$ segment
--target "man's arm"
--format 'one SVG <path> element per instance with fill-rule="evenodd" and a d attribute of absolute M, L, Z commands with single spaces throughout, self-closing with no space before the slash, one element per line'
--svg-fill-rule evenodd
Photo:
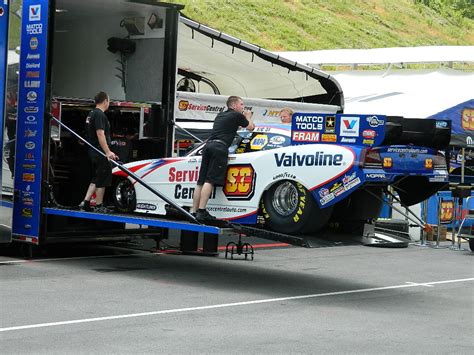
<path fill-rule="evenodd" d="M 107 144 L 106 137 L 105 139 L 105 134 L 103 129 L 97 129 L 96 132 L 100 146 L 106 155 L 108 159 L 118 160 L 118 156 L 115 153 L 110 150 Z"/>
<path fill-rule="evenodd" d="M 250 131 L 253 131 L 255 127 L 255 126 L 252 119 L 252 112 L 247 110 L 243 112 L 243 114 L 249 123 L 246 128 Z"/>

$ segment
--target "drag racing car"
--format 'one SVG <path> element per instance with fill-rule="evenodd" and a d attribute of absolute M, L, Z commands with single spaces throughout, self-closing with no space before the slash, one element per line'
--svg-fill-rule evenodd
<path fill-rule="evenodd" d="M 244 224 L 263 224 L 274 231 L 290 234 L 310 233 L 316 231 L 332 221 L 352 221 L 377 218 L 383 203 L 381 199 L 383 191 L 392 186 L 404 204 L 410 205 L 423 201 L 446 184 L 448 177 L 445 153 L 441 150 L 449 143 L 450 129 L 449 122 L 431 119 L 405 119 L 398 117 L 295 113 L 292 125 L 270 124 L 257 125 L 254 131 L 239 130 L 230 150 L 226 179 L 224 187 L 215 187 L 208 204 L 208 211 L 218 218 Z M 176 157 L 132 162 L 124 166 L 145 182 L 184 208 L 191 208 L 193 194 L 198 177 L 204 143 L 181 158 Z M 118 211 L 163 215 L 168 214 L 169 206 L 119 169 L 115 167 L 113 198 Z"/>

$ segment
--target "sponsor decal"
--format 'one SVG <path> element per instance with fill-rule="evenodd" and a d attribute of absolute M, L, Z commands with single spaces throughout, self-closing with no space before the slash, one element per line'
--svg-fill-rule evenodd
<path fill-rule="evenodd" d="M 323 129 L 324 117 L 322 116 L 316 116 L 306 115 L 304 116 L 300 115 L 296 115 L 294 122 L 295 126 L 297 130 L 316 130 L 320 131 Z"/>
<path fill-rule="evenodd" d="M 246 138 L 247 139 L 243 139 L 242 142 L 244 144 L 246 144 L 250 142 L 250 140 Z"/>
<path fill-rule="evenodd" d="M 320 197 L 322 198 L 328 195 L 331 192 L 326 188 L 321 188 L 318 193 L 319 193 Z"/>
<path fill-rule="evenodd" d="M 321 205 L 324 205 L 331 201 L 335 198 L 335 195 L 333 193 L 329 193 L 331 194 L 328 194 L 321 198 L 320 201 Z"/>
<path fill-rule="evenodd" d="M 29 224 L 25 224 L 24 227 L 26 229 L 30 229 L 33 227 Z"/>
<path fill-rule="evenodd" d="M 28 148 L 26 149 L 31 150 L 35 148 L 35 143 L 31 141 L 27 141 L 26 143 L 25 141 L 25 148 Z"/>
<path fill-rule="evenodd" d="M 36 102 L 37 98 L 37 93 L 34 91 L 29 91 L 27 94 L 27 101 L 31 103 L 32 103 Z"/>
<path fill-rule="evenodd" d="M 275 145 L 275 146 L 282 145 L 286 140 L 287 139 L 283 136 L 280 136 L 278 135 L 270 138 L 269 143 Z"/>
<path fill-rule="evenodd" d="M 340 136 L 353 137 L 358 137 L 359 135 L 359 117 L 344 117 L 341 119 L 340 132 Z"/>
<path fill-rule="evenodd" d="M 320 132 L 308 131 L 293 131 L 292 134 L 292 140 L 295 142 L 319 142 L 320 138 Z"/>
<path fill-rule="evenodd" d="M 429 178 L 429 182 L 443 182 L 447 181 L 447 176 L 437 176 Z"/>
<path fill-rule="evenodd" d="M 322 134 L 322 142 L 336 142 L 337 140 L 337 135 L 333 134 Z"/>
<path fill-rule="evenodd" d="M 41 19 L 41 5 L 37 4 L 39 5 L 30 5 L 29 8 L 29 21 L 40 21 Z"/>
<path fill-rule="evenodd" d="M 40 69 L 40 63 L 26 63 L 26 69 Z"/>
<path fill-rule="evenodd" d="M 462 112 L 462 118 L 461 123 L 462 121 L 462 128 L 465 130 L 470 131 L 474 130 L 474 108 L 464 108 Z"/>
<path fill-rule="evenodd" d="M 31 198 L 23 198 L 22 201 L 23 205 L 33 206 L 34 200 Z"/>
<path fill-rule="evenodd" d="M 355 143 L 356 141 L 356 139 L 354 138 L 348 138 L 342 137 L 340 141 L 342 142 L 340 143 Z"/>
<path fill-rule="evenodd" d="M 226 107 L 217 105 L 217 106 L 201 104 L 194 104 L 192 103 L 187 100 L 180 100 L 178 104 L 178 109 L 181 111 L 203 111 L 207 113 L 217 113 L 222 112 L 224 111 Z"/>
<path fill-rule="evenodd" d="M 27 88 L 39 88 L 40 86 L 41 81 L 37 80 L 25 80 L 24 83 L 24 87 Z"/>
<path fill-rule="evenodd" d="M 188 107 L 189 103 L 189 101 L 185 100 L 180 100 L 178 104 L 178 107 L 180 111 L 186 111 Z"/>
<path fill-rule="evenodd" d="M 236 200 L 241 199 L 246 200 L 251 199 L 254 193 L 255 183 L 256 178 L 255 172 L 251 164 L 242 164 L 240 165 L 230 165 L 227 170 L 226 180 L 225 182 L 223 191 L 225 196 L 230 200 Z"/>
<path fill-rule="evenodd" d="M 251 140 L 250 145 L 251 150 L 260 150 L 264 148 L 267 144 L 268 143 L 268 139 L 267 135 L 259 134 L 258 134 Z"/>
<path fill-rule="evenodd" d="M 368 139 L 374 139 L 376 136 L 376 131 L 369 129 L 367 129 L 362 132 L 362 134 L 363 138 Z"/>
<path fill-rule="evenodd" d="M 155 210 L 157 209 L 156 205 L 151 204 L 147 203 L 137 203 L 136 207 L 137 209 L 146 210 Z"/>
<path fill-rule="evenodd" d="M 326 154 L 323 152 L 317 152 L 313 154 L 298 154 L 295 152 L 291 154 L 283 153 L 275 153 L 274 156 L 276 164 L 279 167 L 283 166 L 287 167 L 294 166 L 339 166 L 343 165 L 343 154 Z"/>
<path fill-rule="evenodd" d="M 469 136 L 467 137 L 466 138 L 466 144 L 469 146 L 473 146 L 474 140 Z"/>
<path fill-rule="evenodd" d="M 362 143 L 368 145 L 373 145 L 374 143 L 374 139 L 363 139 Z"/>
<path fill-rule="evenodd" d="M 27 152 L 25 155 L 25 160 L 28 161 L 33 161 L 35 160 L 33 152 Z"/>
<path fill-rule="evenodd" d="M 448 223 L 452 221 L 454 216 L 454 202 L 452 201 L 441 201 L 440 221 L 442 223 Z"/>
<path fill-rule="evenodd" d="M 22 180 L 25 182 L 35 182 L 35 174 L 33 173 L 23 173 L 22 176 Z"/>
<path fill-rule="evenodd" d="M 24 169 L 33 170 L 36 168 L 36 164 L 22 164 L 22 165 Z"/>
<path fill-rule="evenodd" d="M 371 117 L 367 117 L 366 119 L 368 123 L 371 127 L 377 127 L 385 124 L 384 120 L 380 119 L 376 116 L 369 116 Z"/>
<path fill-rule="evenodd" d="M 326 117 L 325 128 L 325 132 L 328 133 L 335 133 L 335 116 L 328 116 Z"/>
<path fill-rule="evenodd" d="M 28 53 L 27 56 L 27 60 L 39 60 L 40 58 L 40 54 L 32 54 Z M 28 69 L 28 65 L 27 63 L 27 67 Z M 39 63 L 38 66 L 39 68 Z"/>
<path fill-rule="evenodd" d="M 350 175 L 345 175 L 342 180 L 344 184 L 346 184 L 352 180 L 356 178 L 356 172 L 354 172 Z"/>
<path fill-rule="evenodd" d="M 39 24 L 27 24 L 26 29 L 28 35 L 39 35 L 43 33 L 43 26 L 40 22 Z"/>
<path fill-rule="evenodd" d="M 31 218 L 33 214 L 32 208 L 23 208 L 21 211 L 21 215 L 24 217 Z"/>
<path fill-rule="evenodd" d="M 370 173 L 365 176 L 369 179 L 386 179 L 386 175 L 382 173 Z"/>
<path fill-rule="evenodd" d="M 0 16 L 1 18 L 4 14 L 4 10 L 3 7 L 0 7 Z"/>
<path fill-rule="evenodd" d="M 199 172 L 199 167 L 195 167 L 194 169 L 190 170 L 178 170 L 174 167 L 169 168 L 168 181 L 171 182 L 195 182 L 198 180 Z"/>
<path fill-rule="evenodd" d="M 389 153 L 403 153 L 420 154 L 424 154 L 428 153 L 428 149 L 409 148 L 397 148 L 391 147 L 393 148 L 388 148 L 387 151 Z"/>
<path fill-rule="evenodd" d="M 350 181 L 346 184 L 344 184 L 344 188 L 346 192 L 347 191 L 353 188 L 361 183 L 360 177 L 359 179 L 358 177 Z"/>
<path fill-rule="evenodd" d="M 268 127 L 262 126 L 264 127 L 259 127 L 255 128 L 253 132 L 265 132 L 266 133 L 271 131 L 271 129 L 272 128 Z M 248 138 L 249 137 L 251 137 L 252 133 L 252 132 L 249 132 Z"/>
<path fill-rule="evenodd" d="M 175 184 L 174 198 L 179 200 L 188 199 L 192 199 L 195 189 L 195 187 L 186 187 L 180 184 Z M 214 187 L 210 197 L 210 199 L 215 199 L 216 195 L 216 187 Z"/>
<path fill-rule="evenodd" d="M 26 71 L 26 77 L 29 78 L 39 78 L 40 76 L 40 72 L 38 71 Z"/>
<path fill-rule="evenodd" d="M 333 184 L 329 189 L 330 192 L 333 192 L 341 188 L 342 187 L 343 187 L 341 182 L 337 182 Z"/>
<path fill-rule="evenodd" d="M 26 112 L 24 113 L 38 113 L 39 109 L 37 106 L 27 106 L 29 107 L 25 107 L 24 111 Z"/>
<path fill-rule="evenodd" d="M 29 44 L 30 48 L 30 49 L 35 50 L 37 49 L 38 45 L 39 41 L 38 43 L 38 38 L 36 37 L 32 37 L 31 36 Z"/>
<path fill-rule="evenodd" d="M 447 128 L 448 124 L 446 121 L 436 121 L 436 128 Z"/>
<path fill-rule="evenodd" d="M 292 180 L 296 179 L 296 176 L 293 174 L 286 172 L 278 174 L 273 177 L 273 180 L 286 179 L 292 179 Z"/>
<path fill-rule="evenodd" d="M 26 118 L 26 120 L 30 123 L 36 123 L 35 120 L 36 122 L 36 117 L 32 115 L 28 115 Z"/>

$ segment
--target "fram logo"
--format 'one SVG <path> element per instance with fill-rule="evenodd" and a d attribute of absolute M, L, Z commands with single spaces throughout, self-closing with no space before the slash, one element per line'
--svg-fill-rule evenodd
<path fill-rule="evenodd" d="M 29 8 L 29 21 L 40 21 L 41 19 L 41 5 L 30 5 Z"/>

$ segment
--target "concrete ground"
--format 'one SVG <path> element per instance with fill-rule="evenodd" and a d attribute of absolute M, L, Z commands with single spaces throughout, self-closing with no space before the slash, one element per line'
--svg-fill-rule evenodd
<path fill-rule="evenodd" d="M 64 246 L 51 251 L 47 257 L 26 261 L 12 254 L 0 257 L 0 348 L 2 354 L 105 354 L 138 354 L 142 353 L 203 354 L 385 353 L 442 353 L 471 354 L 474 350 L 474 254 L 469 251 L 424 248 L 411 245 L 407 248 L 395 249 L 349 246 L 306 249 L 296 247 L 256 250 L 255 261 L 227 260 L 222 256 L 208 257 L 158 254 L 101 246 Z"/>

